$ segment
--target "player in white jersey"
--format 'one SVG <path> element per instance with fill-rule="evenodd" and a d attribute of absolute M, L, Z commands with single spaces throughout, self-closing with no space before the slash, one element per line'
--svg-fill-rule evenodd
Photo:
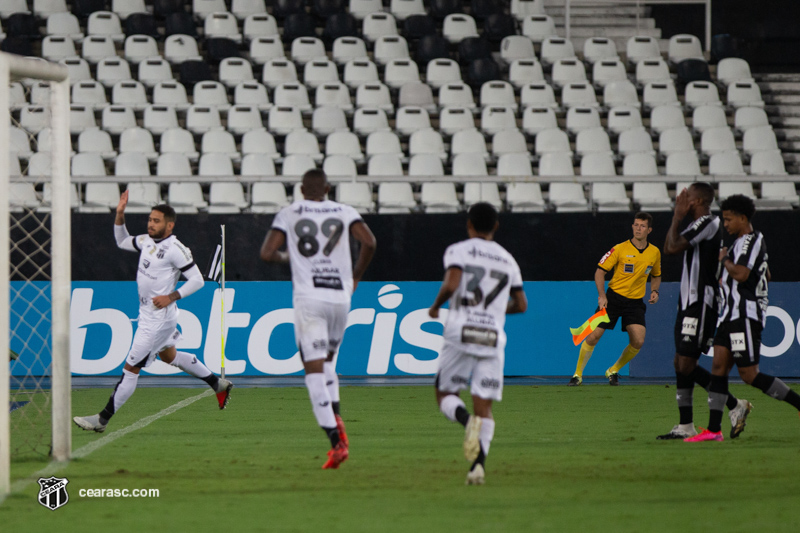
<path fill-rule="evenodd" d="M 140 253 L 137 277 L 139 304 L 138 326 L 124 366 L 122 377 L 116 386 L 106 406 L 99 414 L 83 417 L 74 417 L 74 422 L 83 429 L 103 432 L 110 419 L 131 396 L 135 390 L 140 370 L 150 365 L 157 356 L 164 362 L 180 369 L 204 381 L 216 392 L 220 410 L 226 407 L 233 384 L 229 380 L 218 378 L 192 354 L 175 350 L 175 346 L 182 339 L 177 324 L 179 311 L 175 302 L 195 292 L 204 286 L 204 281 L 189 249 L 181 243 L 173 233 L 176 218 L 174 209 L 167 205 L 158 205 L 153 208 L 148 219 L 147 233 L 133 237 L 127 231 L 124 214 L 128 199 L 128 190 L 121 195 L 116 211 L 114 233 L 119 249 Z M 174 289 L 182 273 L 188 280 L 178 290 Z"/>
<path fill-rule="evenodd" d="M 476 203 L 470 208 L 467 230 L 470 239 L 448 246 L 444 256 L 445 277 L 439 292 L 429 311 L 429 317 L 438 318 L 441 306 L 449 300 L 449 308 L 444 329 L 444 343 L 439 358 L 439 368 L 435 382 L 437 402 L 441 411 L 449 420 L 461 423 L 465 428 L 464 455 L 472 464 L 466 480 L 467 484 L 483 484 L 485 477 L 485 460 L 494 433 L 495 423 L 492 416 L 492 402 L 502 400 L 503 373 L 506 339 L 504 328 L 506 314 L 523 313 L 527 308 L 527 300 L 523 289 L 520 269 L 513 257 L 492 239 L 499 225 L 497 212 L 489 203 Z M 470 384 L 474 414 L 470 415 L 458 394 Z"/>
<path fill-rule="evenodd" d="M 720 279 L 721 301 L 717 331 L 713 342 L 714 348 L 708 403 L 710 412 L 708 427 L 699 434 L 684 439 L 685 442 L 724 441 L 721 429 L 722 412 L 728 392 L 728 374 L 735 363 L 740 376 L 744 382 L 779 400 L 785 401 L 800 412 L 800 395 L 793 391 L 779 378 L 760 372 L 759 365 L 762 330 L 766 323 L 768 300 L 768 283 L 770 278 L 767 250 L 763 235 L 753 229 L 751 220 L 755 212 L 755 205 L 753 200 L 743 195 L 732 195 L 721 203 L 724 226 L 728 233 L 737 237 L 731 249 L 723 247 L 718 256 L 722 274 Z"/>
<path fill-rule="evenodd" d="M 344 334 L 350 307 L 351 296 L 374 254 L 376 246 L 375 237 L 356 210 L 349 206 L 325 199 L 330 189 L 324 171 L 313 169 L 304 174 L 301 188 L 304 198 L 281 210 L 276 216 L 261 248 L 260 257 L 265 262 L 290 262 L 292 278 L 295 338 L 303 361 L 306 384 L 316 419 L 331 441 L 331 449 L 323 469 L 335 469 L 349 456 L 348 441 L 340 411 L 339 384 L 334 361 Z M 361 244 L 359 253 L 354 265 L 351 255 L 350 235 Z M 285 244 L 288 251 L 279 251 Z"/>

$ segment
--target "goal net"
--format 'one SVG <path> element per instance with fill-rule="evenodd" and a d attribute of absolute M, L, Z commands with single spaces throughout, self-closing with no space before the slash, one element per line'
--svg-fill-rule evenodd
<path fill-rule="evenodd" d="M 60 462 L 69 458 L 71 445 L 70 434 L 69 305 L 70 293 L 70 177 L 69 86 L 66 67 L 40 60 L 0 53 L 0 112 L 3 116 L 0 128 L 0 235 L 6 244 L 0 248 L 0 271 L 10 281 L 0 283 L 0 498 L 9 492 L 11 462 L 51 456 Z"/>

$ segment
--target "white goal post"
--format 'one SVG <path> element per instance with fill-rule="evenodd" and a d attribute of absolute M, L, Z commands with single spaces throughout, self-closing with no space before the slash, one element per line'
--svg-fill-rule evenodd
<path fill-rule="evenodd" d="M 10 95 L 9 86 L 11 81 L 27 78 L 50 83 L 51 140 L 50 157 L 51 164 L 50 183 L 52 190 L 50 222 L 50 277 L 51 329 L 48 333 L 52 343 L 51 349 L 52 459 L 59 461 L 68 461 L 71 451 L 71 385 L 69 343 L 69 312 L 71 288 L 70 132 L 69 128 L 70 86 L 66 67 L 42 60 L 0 53 L 0 160 L 0 238 L 4 240 L 0 250 L 0 271 L 5 278 L 0 283 L 0 499 L 10 491 L 10 464 L 11 444 L 10 423 L 10 267 L 10 214 L 9 209 L 10 187 Z"/>

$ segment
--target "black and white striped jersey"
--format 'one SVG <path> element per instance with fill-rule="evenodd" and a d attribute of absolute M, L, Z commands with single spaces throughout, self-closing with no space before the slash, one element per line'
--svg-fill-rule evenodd
<path fill-rule="evenodd" d="M 684 251 L 681 279 L 679 303 L 680 310 L 685 310 L 691 305 L 701 300 L 711 307 L 715 307 L 718 290 L 717 270 L 720 245 L 718 236 L 720 225 L 719 217 L 709 214 L 701 217 L 691 223 L 681 234 L 689 243 L 691 247 Z"/>
<path fill-rule="evenodd" d="M 720 282 L 721 292 L 721 306 L 719 314 L 719 323 L 732 321 L 741 318 L 747 318 L 761 323 L 763 328 L 766 321 L 766 312 L 768 304 L 768 284 L 767 280 L 768 258 L 766 246 L 763 235 L 757 231 L 737 238 L 727 254 L 736 265 L 743 265 L 750 269 L 750 274 L 744 282 L 738 282 L 731 277 L 727 269 L 723 269 Z"/>

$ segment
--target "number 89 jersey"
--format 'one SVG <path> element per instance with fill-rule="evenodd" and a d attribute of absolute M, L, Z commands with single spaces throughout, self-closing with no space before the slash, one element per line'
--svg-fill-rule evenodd
<path fill-rule="evenodd" d="M 444 269 L 457 268 L 462 270 L 461 283 L 450 299 L 444 335 L 446 341 L 473 355 L 485 357 L 502 356 L 506 342 L 504 327 L 509 296 L 511 289 L 523 289 L 520 269 L 513 257 L 500 244 L 480 238 L 474 238 L 450 245 L 444 255 Z"/>
<path fill-rule="evenodd" d="M 307 200 L 301 200 L 281 210 L 274 219 L 272 228 L 285 233 L 290 260 L 294 296 L 303 296 L 331 302 L 349 302 L 353 289 L 352 258 L 350 248 L 349 229 L 353 223 L 363 221 L 356 210 L 349 206 L 328 200 L 320 202 Z"/>

